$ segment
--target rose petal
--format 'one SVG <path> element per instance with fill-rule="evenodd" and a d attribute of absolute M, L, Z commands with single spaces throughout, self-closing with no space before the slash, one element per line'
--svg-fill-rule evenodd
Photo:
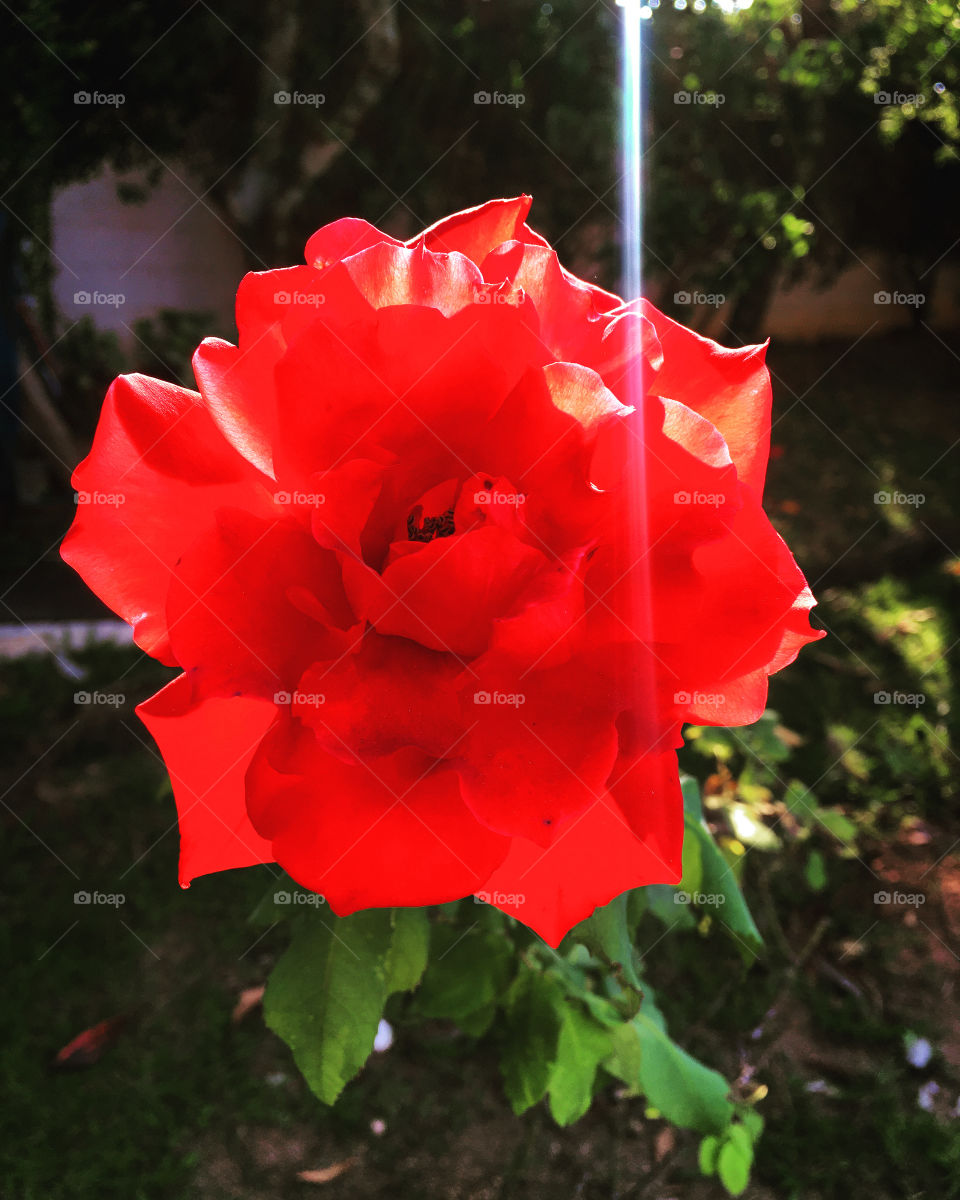
<path fill-rule="evenodd" d="M 292 344 L 277 367 L 277 387 L 284 397 L 275 452 L 279 476 L 306 479 L 318 470 L 331 469 L 348 457 L 379 459 L 382 450 L 398 457 L 408 477 L 417 473 L 414 496 L 423 492 L 423 465 L 443 464 L 441 479 L 464 473 L 464 456 L 475 445 L 476 429 L 489 419 L 514 384 L 524 366 L 524 320 L 515 310 L 472 306 L 447 318 L 435 308 L 400 305 L 380 310 L 375 317 L 352 326 L 349 337 L 320 320 Z M 508 337 L 512 349 L 502 354 L 496 345 Z"/>
<path fill-rule="evenodd" d="M 240 454 L 271 478 L 275 477 L 274 444 L 277 436 L 278 398 L 275 382 L 275 368 L 290 344 L 323 315 L 326 326 L 341 330 L 373 313 L 342 266 L 322 273 L 308 265 L 247 274 L 240 283 L 235 307 L 240 344 L 236 347 L 220 339 L 205 339 L 194 355 L 193 368 L 206 406 L 226 438 Z M 301 482 L 300 476 L 286 482 L 294 486 Z"/>
<path fill-rule="evenodd" d="M 91 451 L 74 472 L 73 485 L 83 500 L 60 550 L 63 557 L 112 610 L 133 626 L 136 645 L 169 665 L 177 665 L 167 634 L 166 601 L 173 566 L 186 544 L 200 532 L 213 527 L 216 511 L 226 503 L 265 513 L 272 504 L 263 479 L 227 443 L 210 418 L 197 393 L 140 375 L 120 376 L 109 388 Z"/>
<path fill-rule="evenodd" d="M 727 349 L 672 320 L 644 301 L 643 311 L 655 327 L 663 352 L 663 365 L 650 384 L 657 394 L 681 402 L 708 419 L 723 435 L 742 482 L 754 489 L 758 496 L 762 492 L 769 450 L 772 393 L 769 373 L 764 364 L 766 345 Z"/>
<path fill-rule="evenodd" d="M 439 758 L 448 755 L 460 742 L 464 728 L 456 682 L 462 667 L 451 655 L 435 652 L 404 638 L 382 637 L 370 630 L 356 652 L 333 663 L 312 665 L 305 673 L 297 688 L 301 693 L 324 696 L 323 704 L 297 711 L 303 723 L 312 729 L 320 745 L 328 752 L 348 760 L 381 756 L 412 745 Z"/>
<path fill-rule="evenodd" d="M 426 250 L 421 242 L 415 250 L 382 242 L 343 260 L 343 266 L 369 304 L 376 309 L 399 305 L 419 305 L 436 308 L 447 317 L 476 302 L 485 282 L 476 264 L 464 255 L 456 253 L 436 254 Z"/>
<path fill-rule="evenodd" d="M 178 661 L 190 675 L 197 695 L 233 695 L 239 692 L 271 697 L 280 692 L 291 692 L 310 662 L 338 657 L 356 640 L 355 620 L 344 596 L 334 553 L 320 548 L 309 534 L 290 521 L 256 519 L 235 509 L 219 512 L 215 528 L 194 541 L 178 562 L 169 588 L 168 615 L 171 642 Z M 297 588 L 318 599 L 320 613 L 330 616 L 330 624 L 316 619 L 298 596 Z"/>
<path fill-rule="evenodd" d="M 521 837 L 512 839 L 509 853 L 500 867 L 484 882 L 483 891 L 498 908 L 535 930 L 549 944 L 556 947 L 573 926 L 628 889 L 655 883 L 677 884 L 681 876 L 679 846 L 675 830 L 682 829 L 682 812 L 677 811 L 675 794 L 658 798 L 659 812 L 650 812 L 650 825 L 663 829 L 665 844 L 673 832 L 669 856 L 661 854 L 661 849 L 634 834 L 612 798 L 604 795 L 570 823 L 562 835 L 547 849 Z"/>
<path fill-rule="evenodd" d="M 396 560 L 383 572 L 383 590 L 378 605 L 365 613 L 380 633 L 412 638 L 426 647 L 468 657 L 482 652 L 488 644 L 494 619 L 507 613 L 536 573 L 548 565 L 544 554 L 493 525 L 460 535 L 436 539 L 423 545 L 419 551 Z"/>
<path fill-rule="evenodd" d="M 478 818 L 495 830 L 548 845 L 559 838 L 568 823 L 591 805 L 602 792 L 617 755 L 618 738 L 602 682 L 583 661 L 550 669 L 525 672 L 492 660 L 477 665 L 477 678 L 466 681 L 465 697 L 473 697 L 475 713 L 460 748 L 463 798 Z"/>
<path fill-rule="evenodd" d="M 472 893 L 504 857 L 510 843 L 475 821 L 461 800 L 457 773 L 413 748 L 377 759 L 372 767 L 359 763 L 352 765 L 324 752 L 310 731 L 295 721 L 280 721 L 252 762 L 247 778 L 251 819 L 262 835 L 271 839 L 278 863 L 300 884 L 324 895 L 334 912 L 342 916 L 361 908 L 422 905 L 447 902 Z"/>
<path fill-rule="evenodd" d="M 532 203 L 531 196 L 523 195 L 515 198 L 491 201 L 462 211 L 442 219 L 408 242 L 408 246 L 424 245 L 428 250 L 447 253 L 456 252 L 466 255 L 479 266 L 491 251 L 501 243 L 515 239 L 540 245 L 548 244 L 541 237 L 527 228 L 524 222 Z"/>
<path fill-rule="evenodd" d="M 481 264 L 484 279 L 491 283 L 505 283 L 521 288 L 533 301 L 539 319 L 540 337 L 550 359 L 580 363 L 591 368 L 599 367 L 611 348 L 603 346 L 603 335 L 611 321 L 601 316 L 622 306 L 620 298 L 572 275 L 561 266 L 554 250 L 545 244 L 536 245 L 521 241 L 503 242 L 492 250 Z M 648 340 L 648 349 L 653 349 L 653 343 Z"/>
<path fill-rule="evenodd" d="M 310 237 L 306 245 L 305 256 L 307 263 L 314 267 L 321 269 L 370 247 L 384 243 L 395 246 L 402 245 L 395 239 L 380 231 L 365 220 L 350 217 L 337 220 L 324 226 Z"/>
<path fill-rule="evenodd" d="M 277 713 L 273 703 L 253 697 L 206 700 L 198 704 L 192 701 L 192 687 L 186 675 L 180 675 L 135 710 L 159 746 L 172 782 L 180 830 L 179 883 L 186 888 L 198 875 L 275 860 L 271 844 L 256 833 L 246 813 L 244 784 L 245 772 L 260 742 Z"/>

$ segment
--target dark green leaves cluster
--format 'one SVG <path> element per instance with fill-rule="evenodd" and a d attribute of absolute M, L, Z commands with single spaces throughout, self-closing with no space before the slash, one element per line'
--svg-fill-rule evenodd
<path fill-rule="evenodd" d="M 368 910 L 338 919 L 323 905 L 264 903 L 254 918 L 263 921 L 295 912 L 291 944 L 272 974 L 265 997 L 266 1022 L 286 1041 L 314 1093 L 331 1105 L 368 1059 L 387 1000 L 396 993 L 413 993 L 401 1006 L 402 1022 L 448 1020 L 470 1037 L 486 1036 L 498 1055 L 505 1094 L 517 1115 L 545 1099 L 556 1123 L 569 1126 L 586 1113 L 597 1090 L 615 1079 L 646 1102 L 647 1112 L 704 1135 L 700 1159 L 703 1172 L 717 1175 L 727 1191 L 739 1195 L 748 1177 L 759 1118 L 731 1099 L 726 1079 L 673 1041 L 636 947 L 636 928 L 648 910 L 671 929 L 714 928 L 725 931 L 748 962 L 760 947 L 760 938 L 734 877 L 702 817 L 697 787 L 685 782 L 687 832 L 682 886 L 641 889 L 622 895 L 573 929 L 556 952 L 495 909 L 466 901 L 436 909 Z"/>

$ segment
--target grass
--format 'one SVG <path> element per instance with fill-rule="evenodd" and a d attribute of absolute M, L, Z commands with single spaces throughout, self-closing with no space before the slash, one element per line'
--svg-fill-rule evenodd
<path fill-rule="evenodd" d="M 767 505 L 817 589 L 829 638 L 808 650 L 772 687 L 771 704 L 801 740 L 784 761 L 757 766 L 735 741 L 726 768 L 760 818 L 783 835 L 777 850 L 745 847 L 742 875 L 769 951 L 747 974 L 726 940 L 697 931 L 660 943 L 655 925 L 640 927 L 649 970 L 673 1029 L 747 1094 L 767 1088 L 759 1109 L 768 1120 L 749 1197 L 951 1198 L 960 1195 L 960 1123 L 950 1112 L 960 1090 L 960 873 L 951 848 L 960 834 L 956 778 L 957 513 L 948 445 L 957 367 L 947 348 L 906 336 L 856 346 L 837 363 L 838 347 L 774 352 L 779 404 Z M 88 676 L 77 685 L 45 658 L 5 664 L 0 685 L 0 792 L 5 793 L 2 952 L 7 967 L 0 1005 L 7 1046 L 0 1068 L 0 1192 L 6 1200 L 182 1200 L 248 1200 L 305 1195 L 295 1172 L 360 1156 L 326 1195 L 448 1200 L 575 1195 L 587 1198 L 674 1195 L 696 1200 L 720 1194 L 696 1173 L 695 1138 L 673 1135 L 608 1082 L 584 1121 L 562 1132 L 541 1107 L 515 1120 L 501 1095 L 491 1039 L 474 1042 L 441 1025 L 398 1026 L 396 1046 L 376 1059 L 330 1112 L 309 1096 L 286 1050 L 254 1012 L 238 1024 L 230 1016 L 241 990 L 261 984 L 284 944 L 284 929 L 255 927 L 247 919 L 273 878 L 268 867 L 204 878 L 183 893 L 175 884 L 177 840 L 166 775 L 132 709 L 169 674 L 130 651 L 101 648 L 74 656 Z M 19 558 L 5 558 L 12 579 L 26 571 L 7 601 L 25 619 L 77 612 L 52 552 L 29 566 L 70 515 L 53 505 L 1 536 L 0 551 L 17 537 Z M 783 807 L 784 785 L 795 777 L 808 785 L 820 806 L 846 814 L 856 828 L 856 844 L 846 845 L 821 825 L 799 828 Z M 83 1070 L 53 1071 L 54 1054 L 84 1029 L 115 1015 L 129 1022 L 98 1063 Z M 923 1072 L 906 1063 L 902 1039 L 910 1031 L 930 1038 L 936 1052 Z M 77 687 L 125 695 L 117 710 L 74 705 Z M 877 905 L 873 894 L 898 888 L 926 895 L 922 909 Z M 880 486 L 926 495 L 923 507 L 875 505 Z M 123 893 L 120 907 L 74 904 L 75 891 Z M 932 1079 L 941 1087 L 932 1113 L 917 1106 L 918 1088 Z M 689 750 L 684 764 L 705 780 L 719 764 Z M 874 702 L 881 691 L 925 697 L 920 705 Z M 814 850 L 822 862 L 823 879 L 809 869 Z"/>

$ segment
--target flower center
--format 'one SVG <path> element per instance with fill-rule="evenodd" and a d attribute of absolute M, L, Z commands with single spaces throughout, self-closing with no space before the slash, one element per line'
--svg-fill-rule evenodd
<path fill-rule="evenodd" d="M 423 505 L 417 504 L 407 517 L 407 531 L 409 540 L 417 542 L 428 542 L 438 537 L 446 537 L 455 533 L 454 518 L 454 508 L 451 507 L 437 516 L 423 517 Z"/>

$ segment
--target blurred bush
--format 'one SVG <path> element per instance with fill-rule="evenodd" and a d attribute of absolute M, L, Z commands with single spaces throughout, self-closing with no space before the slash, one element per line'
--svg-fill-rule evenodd
<path fill-rule="evenodd" d="M 299 1 L 233 4 L 227 16 L 191 2 L 70 5 L 63 0 L 29 0 L 0 52 L 7 76 L 23 84 L 0 119 L 0 163 L 12 184 L 6 201 L 23 231 L 34 291 L 42 292 L 50 274 L 49 200 L 55 188 L 88 176 L 106 162 L 146 173 L 124 184 L 124 198 L 134 201 L 175 162 L 199 182 L 207 202 L 242 239 L 253 267 L 297 261 L 306 236 L 322 223 L 349 212 L 406 234 L 448 212 L 497 194 L 534 193 L 534 220 L 575 268 L 615 286 L 618 234 L 619 9 L 569 0 L 517 0 L 508 7 L 472 0 L 454 10 L 436 0 L 397 5 L 377 0 L 322 7 Z M 932 292 L 932 276 L 956 250 L 949 230 L 958 192 L 958 107 L 960 14 L 948 0 L 758 0 L 748 7 L 700 0 L 652 1 L 646 26 L 648 53 L 646 267 L 667 293 L 694 285 L 738 299 L 732 326 L 745 337 L 754 334 L 776 276 L 784 269 L 827 277 L 871 251 L 884 253 L 906 290 Z M 120 107 L 78 105 L 75 94 L 98 91 L 124 95 Z"/>

